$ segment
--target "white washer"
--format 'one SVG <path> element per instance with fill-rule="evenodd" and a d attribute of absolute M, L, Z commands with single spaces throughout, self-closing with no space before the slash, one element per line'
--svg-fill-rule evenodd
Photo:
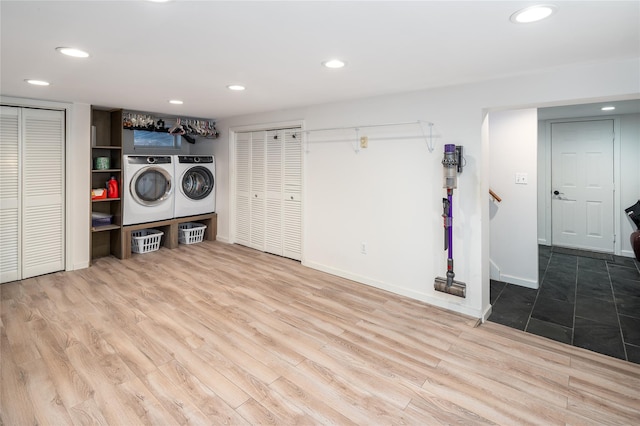
<path fill-rule="evenodd" d="M 174 217 L 182 217 L 210 213 L 215 212 L 215 160 L 213 156 L 199 155 L 175 155 L 174 159 L 176 182 L 177 188 L 175 192 L 175 212 Z"/>
<path fill-rule="evenodd" d="M 129 225 L 170 219 L 174 218 L 174 167 L 171 156 L 165 156 L 123 155 L 123 162 L 124 167 L 123 174 L 123 225 Z"/>

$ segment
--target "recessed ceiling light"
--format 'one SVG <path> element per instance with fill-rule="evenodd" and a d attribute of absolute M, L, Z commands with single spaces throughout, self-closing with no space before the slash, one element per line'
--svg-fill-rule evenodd
<path fill-rule="evenodd" d="M 89 57 L 89 53 L 86 52 L 79 49 L 67 47 L 57 47 L 56 50 L 60 53 L 65 55 L 68 56 L 79 58 L 85 58 Z"/>
<path fill-rule="evenodd" d="M 40 80 L 30 79 L 26 79 L 25 81 L 30 84 L 40 86 L 46 86 L 50 85 L 50 83 L 46 81 Z"/>
<path fill-rule="evenodd" d="M 510 20 L 515 23 L 530 23 L 539 21 L 548 17 L 552 15 L 557 9 L 555 5 L 536 5 L 518 11 L 511 15 Z"/>
<path fill-rule="evenodd" d="M 183 101 L 174 99 L 175 100 L 169 100 L 169 103 L 176 105 L 182 105 L 184 102 Z"/>
<path fill-rule="evenodd" d="M 343 61 L 338 59 L 332 59 L 322 63 L 322 65 L 328 68 L 335 69 L 341 68 L 345 66 L 347 64 Z"/>
<path fill-rule="evenodd" d="M 245 86 L 239 85 L 229 85 L 226 87 L 230 90 L 237 91 L 242 91 L 246 89 Z"/>
<path fill-rule="evenodd" d="M 615 110 L 615 106 L 606 106 L 601 108 L 602 111 L 608 111 Z"/>

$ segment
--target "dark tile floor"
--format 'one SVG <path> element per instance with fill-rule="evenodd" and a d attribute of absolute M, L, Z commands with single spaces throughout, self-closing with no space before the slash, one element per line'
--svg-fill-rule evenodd
<path fill-rule="evenodd" d="M 539 246 L 540 287 L 536 290 L 492 280 L 491 285 L 492 313 L 488 320 L 555 340 L 640 364 L 640 264 L 635 259 Z"/>

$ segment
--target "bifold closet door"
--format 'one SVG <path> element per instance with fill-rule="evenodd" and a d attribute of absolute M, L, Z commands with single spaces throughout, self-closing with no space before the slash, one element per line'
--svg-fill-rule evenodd
<path fill-rule="evenodd" d="M 299 260 L 301 259 L 301 234 L 302 152 L 300 129 L 287 129 L 241 133 L 236 134 L 235 158 L 236 174 L 236 242 L 259 250 Z"/>
<path fill-rule="evenodd" d="M 10 107 L 2 107 L 1 162 L 2 171 L 0 187 L 0 232 L 2 251 L 2 282 L 27 278 L 64 269 L 64 193 L 65 189 L 64 150 L 65 146 L 64 129 L 64 113 L 59 111 Z"/>
<path fill-rule="evenodd" d="M 284 130 L 283 165 L 284 163 L 283 175 L 283 250 L 282 255 L 291 259 L 301 260 L 302 242 L 302 181 L 303 177 L 302 172 L 302 137 L 299 129 L 289 129 Z"/>
<path fill-rule="evenodd" d="M 19 231 L 21 224 L 19 211 L 20 191 L 20 183 L 19 179 L 20 169 L 20 108 L 2 106 L 0 112 L 0 283 L 18 280 L 20 276 L 20 246 Z"/>

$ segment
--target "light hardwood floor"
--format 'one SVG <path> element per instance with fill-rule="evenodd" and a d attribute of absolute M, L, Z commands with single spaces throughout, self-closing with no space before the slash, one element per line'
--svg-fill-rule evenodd
<path fill-rule="evenodd" d="M 218 242 L 204 243 L 135 256 L 129 260 L 100 259 L 89 269 L 43 276 L 1 286 L 1 425 L 13 425 L 258 424 L 412 424 L 640 424 L 640 366 L 490 323 L 477 326 L 475 320 L 425 304 L 303 267 L 297 262 Z"/>

